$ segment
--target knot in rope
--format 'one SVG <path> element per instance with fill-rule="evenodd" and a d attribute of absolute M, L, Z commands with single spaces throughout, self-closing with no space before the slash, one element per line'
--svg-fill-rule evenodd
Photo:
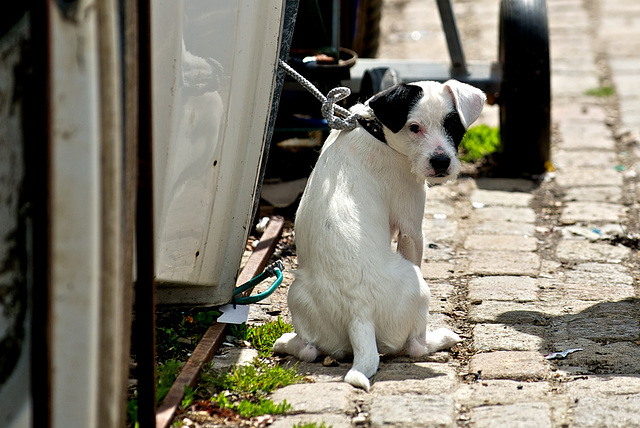
<path fill-rule="evenodd" d="M 322 105 L 321 110 L 323 116 L 327 121 L 330 128 L 340 130 L 353 130 L 356 126 L 357 116 L 356 114 L 352 114 L 347 110 L 336 104 L 338 102 L 348 97 L 351 92 L 349 88 L 345 87 L 337 87 L 329 91 L 325 100 Z M 343 119 L 335 115 L 336 109 L 342 116 L 346 117 Z"/>
<path fill-rule="evenodd" d="M 345 87 L 337 87 L 331 90 L 326 97 L 308 80 L 296 71 L 287 63 L 279 58 L 279 64 L 285 71 L 318 99 L 322 104 L 321 112 L 323 116 L 327 121 L 328 126 L 333 129 L 340 130 L 353 130 L 357 125 L 358 114 L 352 114 L 349 110 L 335 104 L 349 96 L 351 92 L 349 88 Z M 337 113 L 345 118 L 344 119 L 337 116 Z"/>

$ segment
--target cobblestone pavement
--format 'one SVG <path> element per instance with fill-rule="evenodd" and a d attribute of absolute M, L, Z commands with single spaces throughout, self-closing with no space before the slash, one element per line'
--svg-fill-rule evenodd
<path fill-rule="evenodd" d="M 418 360 L 384 357 L 368 394 L 340 381 L 351 364 L 327 367 L 319 363 L 299 365 L 316 383 L 289 386 L 272 394 L 275 401 L 286 400 L 293 405 L 294 414 L 277 420 L 272 427 L 279 428 L 306 421 L 322 422 L 335 428 L 356 426 L 457 427 L 640 427 L 640 306 L 638 300 L 640 269 L 638 253 L 622 237 L 639 232 L 640 114 L 640 4 L 635 0 L 548 0 L 553 77 L 553 161 L 556 171 L 539 184 L 521 180 L 462 178 L 453 183 L 430 189 L 423 222 L 427 244 L 422 272 L 432 288 L 431 326 L 449 325 L 465 339 L 452 350 Z M 382 57 L 447 59 L 446 49 L 434 1 L 387 0 L 383 24 L 384 38 L 380 51 Z M 495 60 L 497 50 L 498 0 L 493 0 L 453 1 L 467 56 L 471 60 Z M 591 97 L 584 92 L 602 86 L 615 86 L 616 94 L 611 97 Z M 481 120 L 492 125 L 497 123 L 497 109 L 489 107 Z M 582 349 L 556 359 L 545 359 L 546 354 L 578 348 Z M 446 220 L 434 218 L 434 214 L 446 214 Z"/>

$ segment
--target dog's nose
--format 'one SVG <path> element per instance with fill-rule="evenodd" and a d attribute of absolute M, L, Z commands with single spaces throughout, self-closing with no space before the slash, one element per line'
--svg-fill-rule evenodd
<path fill-rule="evenodd" d="M 439 154 L 434 156 L 430 159 L 430 163 L 434 170 L 435 174 L 442 174 L 446 173 L 446 172 L 449 167 L 451 161 L 449 156 L 443 154 Z"/>

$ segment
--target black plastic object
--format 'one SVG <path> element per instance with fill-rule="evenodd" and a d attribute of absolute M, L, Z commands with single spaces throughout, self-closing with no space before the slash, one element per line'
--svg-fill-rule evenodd
<path fill-rule="evenodd" d="M 549 47 L 549 37 L 546 5 L 545 0 L 502 0 L 500 11 L 499 60 L 502 71 L 502 82 L 499 96 L 501 136 L 503 151 L 499 160 L 500 168 L 507 175 L 529 176 L 544 173 L 550 166 L 551 104 Z"/>

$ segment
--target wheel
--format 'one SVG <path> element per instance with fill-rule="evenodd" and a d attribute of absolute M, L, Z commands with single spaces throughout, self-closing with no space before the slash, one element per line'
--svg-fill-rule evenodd
<path fill-rule="evenodd" d="M 378 68 L 368 69 L 363 73 L 360 89 L 359 98 L 361 102 L 363 102 L 379 92 L 401 82 L 398 72 L 392 68 L 382 67 Z"/>
<path fill-rule="evenodd" d="M 502 71 L 502 78 L 500 92 L 497 100 L 500 106 L 500 131 L 503 148 L 499 161 L 500 169 L 510 175 L 537 175 L 546 171 L 550 165 L 551 109 L 551 96 L 548 25 L 545 0 L 502 0 L 500 9 L 499 60 Z"/>

